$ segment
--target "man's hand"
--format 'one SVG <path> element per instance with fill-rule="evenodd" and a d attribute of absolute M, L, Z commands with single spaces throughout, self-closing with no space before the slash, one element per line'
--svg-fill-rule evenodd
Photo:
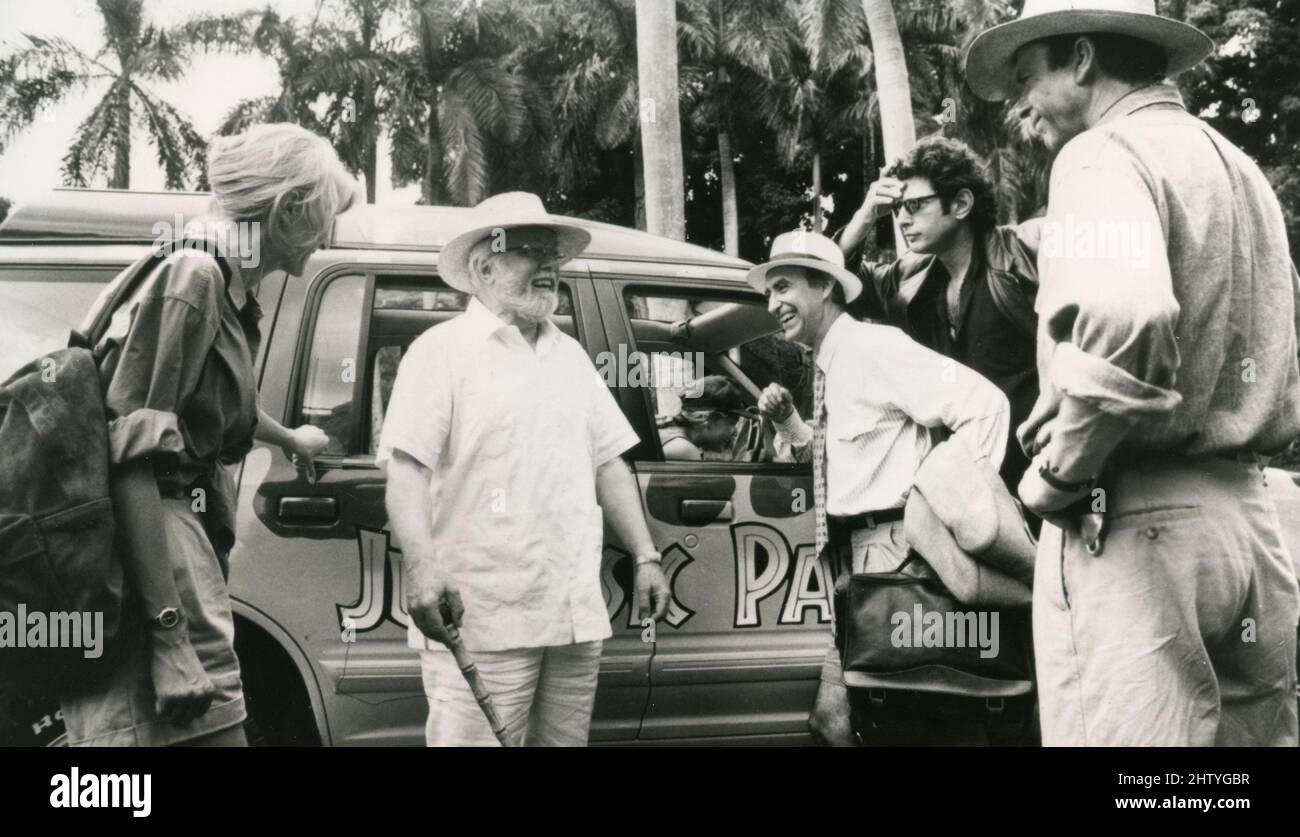
<path fill-rule="evenodd" d="M 794 409 L 794 403 L 790 392 L 784 387 L 776 383 L 771 383 L 761 393 L 757 403 L 758 410 L 763 417 L 773 422 L 782 422 L 789 418 Z"/>
<path fill-rule="evenodd" d="M 664 617 L 668 609 L 671 595 L 669 586 L 659 563 L 645 563 L 635 569 L 635 598 L 637 611 L 635 617 L 638 622 L 648 616 L 658 621 Z"/>
<path fill-rule="evenodd" d="M 198 659 L 184 626 L 167 631 L 154 631 L 150 633 L 151 645 L 150 673 L 155 695 L 155 711 L 159 718 L 170 722 L 177 726 L 186 726 L 207 711 L 215 695 L 215 688 Z"/>
<path fill-rule="evenodd" d="M 457 587 L 441 578 L 423 563 L 417 561 L 407 565 L 406 574 L 405 602 L 408 614 L 423 634 L 430 639 L 446 645 L 448 638 L 443 615 L 445 607 L 453 625 L 459 628 L 463 622 L 464 609 Z"/>
<path fill-rule="evenodd" d="M 329 437 L 323 430 L 313 425 L 303 425 L 288 431 L 289 438 L 282 448 L 285 454 L 298 467 L 304 470 L 309 482 L 315 483 L 316 477 L 314 459 L 329 445 Z"/>
<path fill-rule="evenodd" d="M 857 212 L 858 219 L 864 221 L 873 221 L 885 215 L 892 207 L 895 201 L 903 198 L 904 183 L 900 180 L 892 177 L 882 177 L 870 185 L 863 203 Z"/>

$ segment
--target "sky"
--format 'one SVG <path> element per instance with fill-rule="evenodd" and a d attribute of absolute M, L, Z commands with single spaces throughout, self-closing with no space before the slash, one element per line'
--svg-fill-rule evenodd
<path fill-rule="evenodd" d="M 61 163 L 78 125 L 87 117 L 108 86 L 107 80 L 82 92 L 75 91 L 17 136 L 0 156 L 0 196 L 19 203 L 50 188 L 62 186 Z M 195 53 L 191 71 L 176 83 L 150 83 L 151 89 L 191 119 L 201 135 L 211 135 L 230 108 L 241 99 L 279 93 L 279 81 L 274 62 L 263 57 Z M 25 41 L 23 34 L 63 37 L 91 56 L 103 49 L 102 19 L 94 0 L 0 0 L 0 54 L 8 54 Z M 231 13 L 270 6 L 286 16 L 310 18 L 318 0 L 145 0 L 146 18 L 159 26 L 172 26 L 201 13 Z M 147 132 L 135 127 L 132 136 L 131 185 L 133 189 L 162 189 L 165 181 Z M 394 191 L 389 182 L 388 149 L 381 138 L 376 202 L 382 204 L 413 204 L 419 195 L 418 184 Z M 106 186 L 105 175 L 91 185 Z M 105 62 L 115 67 L 115 59 L 110 56 Z"/>

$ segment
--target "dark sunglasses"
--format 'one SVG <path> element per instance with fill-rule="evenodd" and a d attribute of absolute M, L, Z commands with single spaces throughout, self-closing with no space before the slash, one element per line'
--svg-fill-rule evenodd
<path fill-rule="evenodd" d="M 922 196 L 904 199 L 895 201 L 891 208 L 892 213 L 897 216 L 901 209 L 906 209 L 909 215 L 915 215 L 926 202 L 939 197 L 936 193 Z"/>

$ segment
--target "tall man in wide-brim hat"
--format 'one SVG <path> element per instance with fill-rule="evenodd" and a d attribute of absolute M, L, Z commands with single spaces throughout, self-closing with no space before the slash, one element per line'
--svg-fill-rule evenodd
<path fill-rule="evenodd" d="M 437 269 L 447 285 L 473 295 L 463 315 L 431 328 L 413 342 L 400 365 L 382 431 L 377 461 L 388 469 L 386 504 L 403 553 L 406 607 L 411 617 L 408 644 L 420 651 L 429 712 L 425 738 L 431 746 L 496 745 L 496 738 L 450 652 L 444 617 L 456 623 L 512 741 L 534 745 L 581 745 L 587 742 L 603 640 L 612 634 L 600 582 L 604 522 L 634 551 L 636 616 L 660 618 L 668 607 L 668 589 L 642 513 L 637 484 L 620 455 L 639 441 L 580 344 L 548 320 L 558 305 L 560 266 L 588 246 L 590 234 L 567 220 L 549 215 L 535 194 L 509 193 L 491 197 L 475 208 L 473 227 L 454 238 L 440 253 Z"/>
<path fill-rule="evenodd" d="M 1020 112 L 1058 153 L 1052 170 L 1049 205 L 1039 249 L 1038 356 L 1042 396 L 1017 436 L 1033 461 L 1019 488 L 1025 504 L 1057 525 L 1044 526 L 1035 574 L 1034 625 L 1044 744 L 1295 745 L 1297 582 L 1261 472 L 1263 462 L 1300 434 L 1300 371 L 1297 367 L 1297 283 L 1278 201 L 1256 164 L 1207 124 L 1186 112 L 1177 90 L 1163 79 L 1194 66 L 1214 50 L 1211 40 L 1192 26 L 1156 16 L 1153 0 L 1027 0 L 1021 18 L 986 31 L 972 43 L 965 68 L 975 93 L 989 100 L 1019 98 Z"/>

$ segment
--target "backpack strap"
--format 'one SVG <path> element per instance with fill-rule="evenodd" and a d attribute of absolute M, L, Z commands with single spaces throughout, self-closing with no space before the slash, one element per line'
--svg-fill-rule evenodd
<path fill-rule="evenodd" d="M 125 300 L 129 299 L 142 283 L 170 254 L 160 250 L 152 250 L 127 268 L 127 275 L 119 280 L 111 297 L 98 312 L 95 319 L 86 331 L 75 329 L 70 333 L 69 346 L 93 350 L 102 340 L 111 324 L 113 315 Z M 225 257 L 213 253 L 213 258 L 217 261 L 223 280 L 222 297 L 225 297 L 232 275 L 231 267 Z"/>

